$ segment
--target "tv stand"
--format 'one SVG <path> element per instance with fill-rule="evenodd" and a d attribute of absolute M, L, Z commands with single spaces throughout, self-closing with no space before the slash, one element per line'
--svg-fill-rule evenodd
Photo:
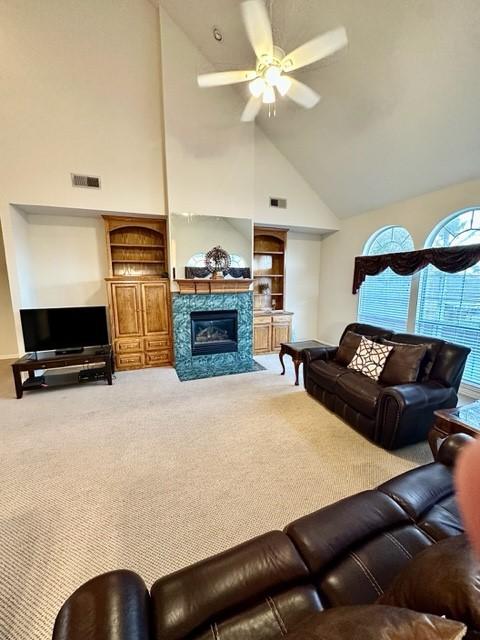
<path fill-rule="evenodd" d="M 27 354 L 12 364 L 12 368 L 17 399 L 21 399 L 25 390 L 42 389 L 82 382 L 96 381 L 100 378 L 106 381 L 108 385 L 112 385 L 112 376 L 114 371 L 111 344 L 100 348 L 85 348 L 81 352 L 58 355 L 52 352 L 44 353 L 37 353 L 33 359 L 31 354 Z M 103 365 L 97 375 L 85 376 L 80 376 L 78 371 L 71 371 L 60 374 L 48 374 L 47 370 L 77 366 L 87 366 L 99 363 Z M 29 376 L 26 380 L 22 382 L 22 372 L 28 372 Z M 35 375 L 37 371 L 42 371 L 42 375 Z"/>
<path fill-rule="evenodd" d="M 72 348 L 60 349 L 55 350 L 55 355 L 57 356 L 74 354 L 83 353 L 84 351 L 84 347 L 80 347 L 76 348 Z"/>

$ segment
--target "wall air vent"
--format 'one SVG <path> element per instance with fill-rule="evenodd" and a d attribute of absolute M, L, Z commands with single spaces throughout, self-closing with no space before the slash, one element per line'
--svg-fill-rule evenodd
<path fill-rule="evenodd" d="M 77 187 L 91 188 L 96 189 L 100 189 L 101 185 L 100 182 L 100 178 L 95 176 L 90 176 L 75 174 L 71 173 L 72 186 Z"/>
<path fill-rule="evenodd" d="M 270 200 L 270 205 L 271 207 L 287 209 L 287 200 L 283 198 L 275 198 L 271 197 Z"/>

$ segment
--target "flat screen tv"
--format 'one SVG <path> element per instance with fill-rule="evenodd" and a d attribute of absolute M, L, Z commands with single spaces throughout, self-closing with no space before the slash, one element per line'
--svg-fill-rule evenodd
<path fill-rule="evenodd" d="M 82 307 L 48 308 L 44 309 L 24 309 L 20 310 L 24 342 L 26 351 L 30 352 L 55 350 L 56 351 L 80 351 L 85 347 L 107 345 L 109 342 L 106 313 L 106 306 L 86 306 Z"/>

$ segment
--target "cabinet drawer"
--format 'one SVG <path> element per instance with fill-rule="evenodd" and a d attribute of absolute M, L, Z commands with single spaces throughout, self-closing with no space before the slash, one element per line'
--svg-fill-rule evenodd
<path fill-rule="evenodd" d="M 257 325 L 271 324 L 271 316 L 254 316 L 254 324 Z"/>
<path fill-rule="evenodd" d="M 144 343 L 145 347 L 144 347 L 146 351 L 157 351 L 167 349 L 170 347 L 170 339 L 167 337 L 163 338 L 145 338 Z"/>
<path fill-rule="evenodd" d="M 274 325 L 275 324 L 290 324 L 291 320 L 291 316 L 287 315 L 276 315 L 272 317 Z"/>
<path fill-rule="evenodd" d="M 140 352 L 143 350 L 142 341 L 140 338 L 133 338 L 129 339 L 119 339 L 115 341 L 115 350 L 117 354 L 125 353 Z"/>
<path fill-rule="evenodd" d="M 118 368 L 131 368 L 140 367 L 144 366 L 144 355 L 141 353 L 134 354 L 116 354 L 116 363 Z"/>
<path fill-rule="evenodd" d="M 166 349 L 167 350 L 147 352 L 145 355 L 146 359 L 146 365 L 154 365 L 169 364 L 171 361 L 171 354 L 170 350 Z"/>

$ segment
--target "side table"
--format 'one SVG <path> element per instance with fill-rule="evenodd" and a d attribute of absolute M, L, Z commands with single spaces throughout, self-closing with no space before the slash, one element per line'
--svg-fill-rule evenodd
<path fill-rule="evenodd" d="M 464 433 L 476 437 L 480 435 L 480 401 L 477 401 L 458 407 L 450 409 L 439 410 L 434 412 L 434 423 L 428 435 L 428 441 L 434 457 L 436 458 L 440 443 L 448 436 L 457 433 Z"/>
<path fill-rule="evenodd" d="M 281 375 L 285 375 L 285 367 L 283 358 L 285 354 L 290 355 L 293 361 L 295 372 L 295 386 L 299 386 L 299 367 L 303 360 L 302 354 L 305 349 L 331 346 L 316 340 L 308 340 L 310 341 L 305 341 L 282 343 L 281 342 L 279 356 L 282 367 L 282 371 Z"/>

